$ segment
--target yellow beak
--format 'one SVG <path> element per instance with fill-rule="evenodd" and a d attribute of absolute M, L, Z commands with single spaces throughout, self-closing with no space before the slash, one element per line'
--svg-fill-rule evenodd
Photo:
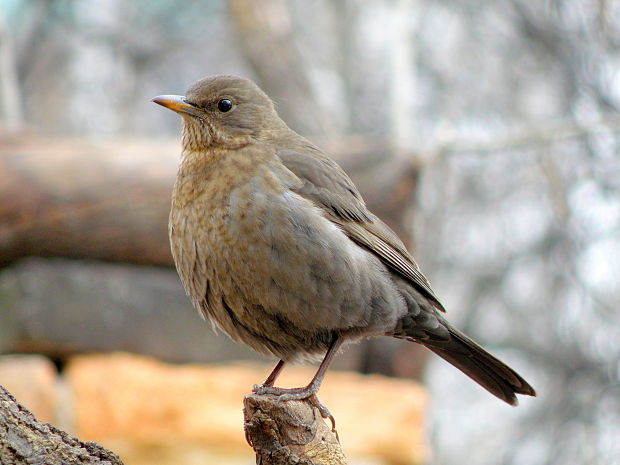
<path fill-rule="evenodd" d="M 151 99 L 151 101 L 165 107 L 178 113 L 183 113 L 191 115 L 196 116 L 200 110 L 195 106 L 187 102 L 184 96 L 174 95 L 161 95 Z"/>

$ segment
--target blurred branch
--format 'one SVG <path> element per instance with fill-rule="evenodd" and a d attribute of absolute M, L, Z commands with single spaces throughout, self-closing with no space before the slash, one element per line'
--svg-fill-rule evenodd
<path fill-rule="evenodd" d="M 419 131 L 416 126 L 414 89 L 419 88 L 416 82 L 415 63 L 417 52 L 416 42 L 413 32 L 417 18 L 416 14 L 419 10 L 419 2 L 408 0 L 397 0 L 392 12 L 394 24 L 391 29 L 392 41 L 389 58 L 390 72 L 389 90 L 390 108 L 388 115 L 388 122 L 389 138 L 397 155 L 402 155 L 411 150 L 415 144 L 415 135 L 419 135 Z"/>
<path fill-rule="evenodd" d="M 75 465 L 82 464 L 123 465 L 122 461 L 113 453 L 93 442 L 82 442 L 75 438 L 47 423 L 41 423 L 4 388 L 0 385 L 0 463 L 15 465 Z"/>
<path fill-rule="evenodd" d="M 286 105 L 278 109 L 293 129 L 306 134 L 320 134 L 326 131 L 321 114 L 317 106 L 309 79 L 304 70 L 304 64 L 295 46 L 292 19 L 284 0 L 266 0 L 259 2 L 248 0 L 233 0 L 228 3 L 230 18 L 237 31 L 239 48 L 256 74 L 261 86 L 276 102 L 286 101 Z"/>
<path fill-rule="evenodd" d="M 586 122 L 578 122 L 571 118 L 539 123 L 535 126 L 528 126 L 484 139 L 477 140 L 473 139 L 457 139 L 448 134 L 440 134 L 436 143 L 423 151 L 421 155 L 421 164 L 432 163 L 436 158 L 461 153 L 479 152 L 484 153 L 496 151 L 511 150 L 528 146 L 537 146 L 549 144 L 563 139 L 578 138 L 608 132 L 620 132 L 620 114 L 613 113 L 599 117 L 595 120 Z"/>
<path fill-rule="evenodd" d="M 256 463 L 264 465 L 286 465 L 291 464 L 320 465 L 346 465 L 346 460 L 337 437 L 327 426 L 323 420 L 317 408 L 312 406 L 308 400 L 298 401 L 278 402 L 269 396 L 252 394 L 244 397 L 244 428 L 248 442 L 254 450 L 257 456 Z"/>
<path fill-rule="evenodd" d="M 568 197 L 568 187 L 559 167 L 554 159 L 551 147 L 548 145 L 543 147 L 543 153 L 539 163 L 541 171 L 545 179 L 554 214 L 560 225 L 565 226 L 570 216 L 570 207 Z"/>
<path fill-rule="evenodd" d="M 0 11 L 0 98 L 2 106 L 2 113 L 6 126 L 9 131 L 15 131 L 23 126 L 23 113 L 21 103 L 21 97 L 20 88 L 18 82 L 16 63 L 13 52 L 13 42 L 9 31 L 5 23 L 4 18 Z"/>

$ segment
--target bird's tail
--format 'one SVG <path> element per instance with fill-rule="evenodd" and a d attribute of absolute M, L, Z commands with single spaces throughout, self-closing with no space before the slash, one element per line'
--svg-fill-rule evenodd
<path fill-rule="evenodd" d="M 536 396 L 534 389 L 518 374 L 505 364 L 486 351 L 472 340 L 443 320 L 444 323 L 450 334 L 450 339 L 438 341 L 420 341 L 428 348 L 448 362 L 456 367 L 491 393 L 511 405 L 516 406 L 518 402 L 515 394 L 521 394 L 531 396 Z"/>

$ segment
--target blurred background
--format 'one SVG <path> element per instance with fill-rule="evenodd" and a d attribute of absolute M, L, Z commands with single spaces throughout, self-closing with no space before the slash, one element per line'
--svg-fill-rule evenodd
<path fill-rule="evenodd" d="M 620 2 L 601 0 L 510 0 L 502 3 L 489 0 L 260 0 L 201 1 L 91 0 L 0 0 L 0 352 L 44 355 L 61 372 L 72 355 L 94 352 L 126 351 L 176 363 L 260 360 L 248 350 L 214 334 L 192 309 L 171 266 L 166 227 L 169 198 L 179 152 L 179 118 L 148 101 L 157 94 L 181 94 L 195 80 L 210 74 L 236 74 L 252 78 L 273 98 L 281 116 L 293 128 L 333 154 L 355 180 L 370 206 L 407 241 L 455 324 L 522 373 L 538 391 L 539 398 L 522 400 L 517 410 L 504 406 L 452 367 L 404 342 L 372 340 L 350 349 L 337 360 L 340 369 L 415 379 L 429 389 L 424 421 L 429 453 L 416 460 L 432 464 L 620 464 L 620 137 Z"/>

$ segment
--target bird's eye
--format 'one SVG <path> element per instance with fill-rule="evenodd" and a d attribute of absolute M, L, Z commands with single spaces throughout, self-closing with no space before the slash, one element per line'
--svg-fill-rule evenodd
<path fill-rule="evenodd" d="M 220 99 L 217 105 L 219 111 L 222 112 L 227 112 L 231 110 L 233 106 L 233 103 L 228 99 Z"/>

